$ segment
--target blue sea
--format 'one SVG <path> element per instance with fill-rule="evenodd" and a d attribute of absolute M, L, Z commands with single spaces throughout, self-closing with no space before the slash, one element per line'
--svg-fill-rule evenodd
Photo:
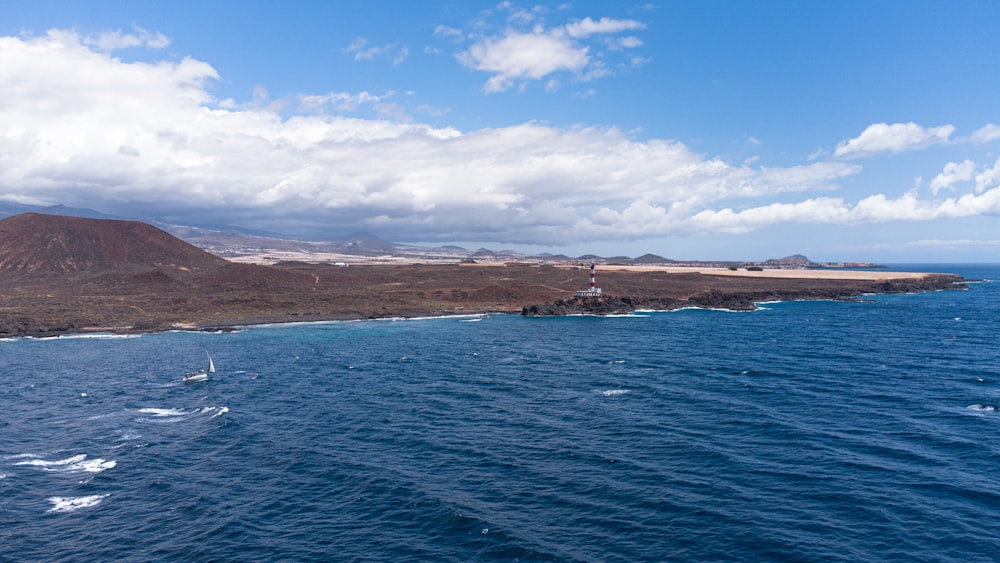
<path fill-rule="evenodd" d="M 0 340 L 0 561 L 997 561 L 1000 546 L 1000 265 L 912 265 L 913 270 L 952 272 L 985 281 L 962 291 L 872 296 L 868 302 L 773 302 L 752 313 L 688 310 L 610 317 L 524 318 L 512 315 L 257 326 L 227 332 Z M 204 347 L 218 368 L 208 381 L 183 383 L 181 374 L 207 365 Z"/>

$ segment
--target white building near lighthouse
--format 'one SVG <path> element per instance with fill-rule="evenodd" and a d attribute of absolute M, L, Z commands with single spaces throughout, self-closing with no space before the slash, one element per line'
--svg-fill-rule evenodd
<path fill-rule="evenodd" d="M 576 297 L 596 297 L 601 295 L 601 288 L 596 287 L 595 276 L 595 264 L 591 262 L 590 271 L 590 284 L 589 289 L 576 292 Z"/>

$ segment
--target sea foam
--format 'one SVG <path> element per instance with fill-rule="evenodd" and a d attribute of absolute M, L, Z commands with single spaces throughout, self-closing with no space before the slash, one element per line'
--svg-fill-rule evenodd
<path fill-rule="evenodd" d="M 47 512 L 72 512 L 81 509 L 95 506 L 110 494 L 102 494 L 100 495 L 92 495 L 76 497 L 51 497 L 48 499 L 54 506 Z"/>
<path fill-rule="evenodd" d="M 76 472 L 99 473 L 116 466 L 116 460 L 105 460 L 100 458 L 96 458 L 88 460 L 86 454 L 79 454 L 68 458 L 52 461 L 36 458 L 29 459 L 15 463 L 14 465 L 38 467 L 46 471 L 71 473 Z"/>

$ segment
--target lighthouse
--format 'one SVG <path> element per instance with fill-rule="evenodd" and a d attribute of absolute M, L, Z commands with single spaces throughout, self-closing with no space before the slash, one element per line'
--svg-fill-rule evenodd
<path fill-rule="evenodd" d="M 596 286 L 596 268 L 594 263 L 591 263 L 590 268 L 590 282 L 589 289 L 575 292 L 577 297 L 596 297 L 601 295 L 601 289 Z"/>

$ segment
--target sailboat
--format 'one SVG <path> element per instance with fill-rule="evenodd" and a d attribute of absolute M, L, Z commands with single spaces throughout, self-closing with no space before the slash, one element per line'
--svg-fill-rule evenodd
<path fill-rule="evenodd" d="M 208 359 L 208 369 L 200 369 L 188 373 L 183 376 L 183 381 L 188 382 L 203 381 L 208 379 L 210 373 L 215 373 L 215 367 L 212 358 L 206 348 L 205 352 Z"/>

